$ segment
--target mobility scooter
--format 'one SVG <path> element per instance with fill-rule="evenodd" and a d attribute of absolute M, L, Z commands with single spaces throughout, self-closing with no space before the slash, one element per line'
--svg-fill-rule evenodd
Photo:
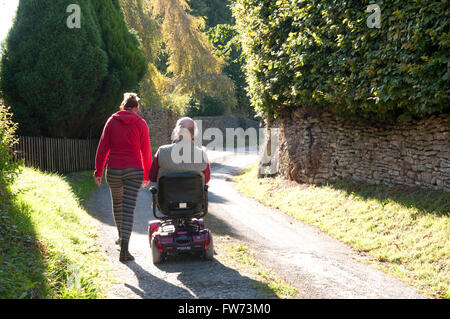
<path fill-rule="evenodd" d="M 163 262 L 168 255 L 176 255 L 184 253 L 188 253 L 201 256 L 207 260 L 212 260 L 214 256 L 213 239 L 210 231 L 205 228 L 202 218 L 208 213 L 208 186 L 203 184 L 202 175 L 195 173 L 175 173 L 163 175 L 159 180 L 157 187 L 150 187 L 153 199 L 153 214 L 157 220 L 153 220 L 149 222 L 148 233 L 150 245 L 152 253 L 153 263 L 156 264 Z M 157 207 L 162 215 L 164 216 L 157 216 Z"/>

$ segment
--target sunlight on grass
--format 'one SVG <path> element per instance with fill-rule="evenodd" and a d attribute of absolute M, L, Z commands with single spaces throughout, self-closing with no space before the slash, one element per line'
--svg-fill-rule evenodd
<path fill-rule="evenodd" d="M 93 225 L 93 220 L 82 207 L 81 203 L 87 199 L 93 188 L 92 173 L 79 173 L 68 176 L 46 173 L 30 168 L 25 168 L 10 189 L 14 195 L 13 202 L 16 209 L 17 219 L 24 218 L 29 219 L 38 242 L 37 244 L 45 265 L 44 275 L 47 280 L 46 297 L 51 298 L 100 298 L 104 296 L 103 289 L 106 282 L 106 267 L 105 256 L 96 246 L 97 233 Z M 71 279 L 76 285 L 72 284 Z"/>
<path fill-rule="evenodd" d="M 283 181 L 280 177 L 257 179 L 257 166 L 255 165 L 236 178 L 239 191 L 298 219 L 316 226 L 360 251 L 368 253 L 372 258 L 372 262 L 382 269 L 395 275 L 424 293 L 435 297 L 450 298 L 450 221 L 449 217 L 450 207 L 450 193 L 443 193 L 419 191 L 413 192 L 393 190 L 381 186 L 359 185 L 344 181 L 324 186 L 302 185 Z"/>

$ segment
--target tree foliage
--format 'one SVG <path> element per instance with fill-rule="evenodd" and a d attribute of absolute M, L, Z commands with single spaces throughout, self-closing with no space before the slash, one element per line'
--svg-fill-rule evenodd
<path fill-rule="evenodd" d="M 239 34 L 234 26 L 227 24 L 220 24 L 209 29 L 207 33 L 211 42 L 214 46 L 214 54 L 226 60 L 226 65 L 223 69 L 223 73 L 230 77 L 233 82 L 235 89 L 235 94 L 237 101 L 237 105 L 236 112 L 240 113 L 245 116 L 254 117 L 255 115 L 254 109 L 251 106 L 246 90 L 247 85 L 245 75 L 243 68 L 245 60 L 240 42 Z"/>
<path fill-rule="evenodd" d="M 107 73 L 107 55 L 103 49 L 100 32 L 93 8 L 88 0 L 80 1 L 83 14 L 83 27 L 79 29 L 69 29 L 65 23 L 65 8 L 72 2 L 68 0 L 59 2 L 48 0 L 38 2 L 22 0 L 19 4 L 14 24 L 7 37 L 2 59 L 2 69 L 1 86 L 6 104 L 12 107 L 15 121 L 19 123 L 20 133 L 27 135 L 63 135 L 69 127 L 76 131 L 80 129 L 87 113 L 96 100 L 98 90 Z M 60 9 L 65 5 L 64 10 Z"/>
<path fill-rule="evenodd" d="M 140 93 L 143 105 L 160 107 L 162 103 L 161 93 L 167 84 L 167 80 L 164 75 L 158 68 L 158 62 L 160 59 L 162 47 L 162 36 L 160 26 L 152 15 L 152 9 L 148 0 L 121 0 L 121 4 L 129 27 L 136 31 L 142 43 L 142 48 L 146 58 L 147 72 L 140 84 Z"/>
<path fill-rule="evenodd" d="M 162 17 L 161 29 L 166 47 L 169 55 L 167 73 L 173 75 L 171 83 L 172 88 L 180 90 L 180 92 L 191 92 L 195 90 L 200 90 L 204 91 L 210 88 L 210 83 L 216 81 L 220 81 L 224 84 L 231 84 L 228 80 L 221 75 L 221 71 L 223 66 L 223 61 L 212 53 L 213 48 L 205 34 L 200 31 L 204 28 L 204 20 L 199 17 L 195 17 L 187 13 L 189 6 L 185 0 L 155 0 L 153 10 L 155 16 Z"/>
<path fill-rule="evenodd" d="M 136 29 L 143 40 L 144 50 L 148 59 L 148 66 L 149 72 L 146 80 L 148 84 L 147 89 L 154 89 L 149 96 L 156 92 L 163 106 L 183 112 L 191 99 L 200 99 L 206 92 L 213 97 L 220 98 L 227 106 L 227 110 L 232 108 L 237 104 L 233 92 L 233 82 L 221 72 L 225 62 L 213 54 L 213 48 L 206 34 L 201 31 L 205 28 L 205 20 L 201 17 L 196 17 L 190 14 L 190 8 L 186 0 L 121 0 L 129 25 Z M 141 25 L 143 21 L 155 28 L 145 28 Z M 137 21 L 134 17 L 146 17 Z M 149 103 L 146 99 L 144 103 Z"/>
<path fill-rule="evenodd" d="M 146 58 L 140 47 L 140 44 L 136 35 L 129 30 L 124 17 L 119 0 L 92 0 L 100 26 L 102 39 L 104 44 L 104 48 L 108 56 L 108 73 L 101 90 L 101 94 L 96 107 L 104 109 L 103 116 L 108 116 L 115 111 L 122 100 L 124 92 L 132 91 L 136 91 L 138 84 L 143 77 L 146 71 Z M 102 120 L 94 119 L 96 123 L 100 123 L 102 128 L 106 118 Z"/>
<path fill-rule="evenodd" d="M 218 116 L 225 115 L 230 113 L 228 107 L 221 98 L 215 97 L 204 93 L 202 94 L 198 94 L 198 96 L 190 100 L 187 108 L 185 114 L 190 117 L 203 116 Z"/>
<path fill-rule="evenodd" d="M 254 117 L 255 113 L 250 104 L 246 91 L 246 83 L 245 74 L 242 68 L 244 59 L 239 39 L 239 35 L 234 26 L 234 20 L 232 16 L 231 7 L 232 1 L 226 0 L 189 0 L 192 15 L 197 16 L 204 16 L 206 25 L 205 31 L 214 47 L 214 54 L 226 61 L 222 72 L 230 78 L 234 85 L 234 95 L 238 104 L 232 113 L 239 113 L 245 116 Z M 190 106 L 195 108 L 197 104 L 200 111 L 209 107 L 207 105 L 202 105 L 203 101 L 210 101 L 215 99 L 201 99 L 201 102 L 197 102 Z"/>
<path fill-rule="evenodd" d="M 232 13 L 229 7 L 232 2 L 229 0 L 189 0 L 188 2 L 191 10 L 190 13 L 194 16 L 200 16 L 205 18 L 206 30 L 220 24 L 232 24 Z"/>
<path fill-rule="evenodd" d="M 11 106 L 15 122 L 19 123 L 19 132 L 23 135 L 82 137 L 99 134 L 105 117 L 120 104 L 119 95 L 120 91 L 135 88 L 145 67 L 137 40 L 127 29 L 117 1 L 81 0 L 77 1 L 82 13 L 80 28 L 68 28 L 66 22 L 68 15 L 66 8 L 74 2 L 70 0 L 44 0 L 38 1 L 20 0 L 15 21 L 7 37 L 2 59 L 2 67 L 1 86 L 6 104 Z"/>
<path fill-rule="evenodd" d="M 317 0 L 304 1 L 270 0 L 236 0 L 233 11 L 241 38 L 244 53 L 247 58 L 246 69 L 251 101 L 256 110 L 271 117 L 307 104 L 336 110 L 341 115 L 385 120 L 415 116 L 419 117 L 436 112 L 448 112 L 449 108 L 449 20 L 450 10 L 445 1 L 415 1 L 397 0 L 379 2 L 381 10 L 381 28 L 368 28 L 367 20 L 371 13 L 366 11 L 370 1 L 366 0 L 331 1 Z"/>

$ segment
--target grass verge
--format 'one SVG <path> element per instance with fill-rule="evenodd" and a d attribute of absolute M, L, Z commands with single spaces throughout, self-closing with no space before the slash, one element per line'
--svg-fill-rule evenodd
<path fill-rule="evenodd" d="M 253 165 L 241 175 L 235 178 L 239 191 L 300 220 L 313 225 L 369 256 L 369 262 L 404 281 L 423 293 L 436 298 L 450 298 L 450 193 L 438 192 L 372 185 L 342 181 L 322 186 L 302 185 L 284 180 L 280 177 L 257 179 L 257 165 Z"/>
<path fill-rule="evenodd" d="M 92 179 L 92 172 L 77 173 L 64 176 L 56 174 L 44 173 L 32 168 L 22 168 L 22 172 L 11 186 L 3 192 L 4 200 L 0 206 L 1 225 L 0 230 L 0 298 L 102 298 L 107 285 L 107 265 L 105 256 L 96 246 L 96 232 L 93 226 L 92 219 L 82 207 L 83 201 L 87 200 L 95 186 Z"/>

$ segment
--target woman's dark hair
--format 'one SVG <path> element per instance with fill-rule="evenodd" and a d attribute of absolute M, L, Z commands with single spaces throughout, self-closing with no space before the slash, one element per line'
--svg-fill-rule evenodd
<path fill-rule="evenodd" d="M 123 110 L 131 110 L 131 109 L 139 107 L 139 102 L 140 100 L 136 93 L 125 93 L 124 95 L 124 99 L 122 103 L 120 108 Z"/>

